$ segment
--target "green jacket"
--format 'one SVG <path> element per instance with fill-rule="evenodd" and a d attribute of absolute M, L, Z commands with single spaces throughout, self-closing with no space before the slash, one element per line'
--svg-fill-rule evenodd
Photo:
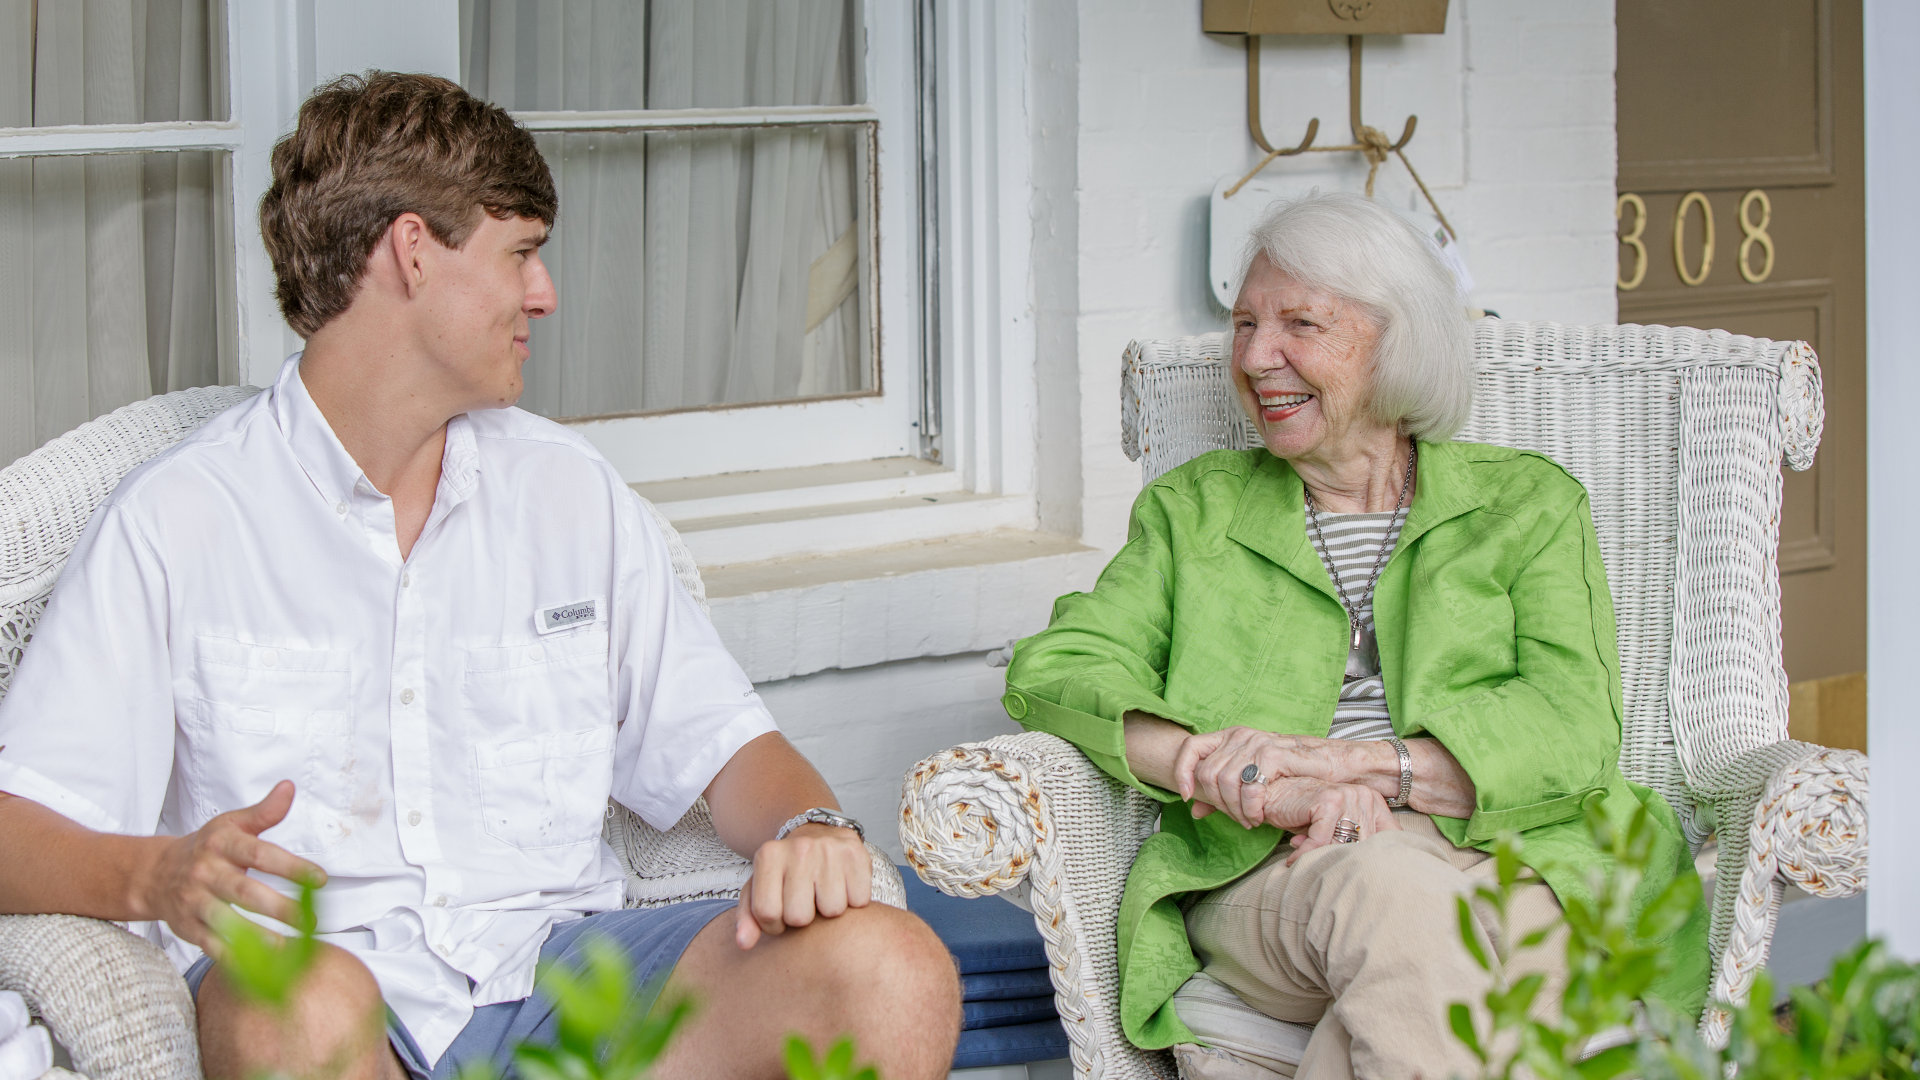
<path fill-rule="evenodd" d="M 1290 465 L 1263 450 L 1210 452 L 1155 480 L 1134 504 L 1128 540 L 1091 591 L 1059 598 L 1048 629 L 1016 645 L 1003 704 L 1016 721 L 1074 742 L 1104 771 L 1163 803 L 1160 831 L 1147 840 L 1129 873 L 1118 923 L 1122 1026 L 1133 1043 L 1154 1049 L 1193 1039 L 1170 1006 L 1171 996 L 1198 967 L 1185 933 L 1179 897 L 1219 887 L 1256 866 L 1285 835 L 1272 827 L 1244 830 L 1223 813 L 1194 821 L 1189 804 L 1134 777 L 1126 762 L 1121 717 L 1135 708 L 1204 732 L 1235 725 L 1320 737 L 1329 731 L 1349 645 L 1347 618 L 1303 522 L 1303 484 Z M 1652 866 L 1637 898 L 1644 907 L 1675 877 L 1695 872 L 1676 817 L 1658 793 L 1626 780 L 1617 765 L 1622 734 L 1621 684 L 1609 588 L 1583 487 L 1549 458 L 1498 446 L 1422 442 L 1416 494 L 1394 552 L 1380 574 L 1373 605 L 1392 726 L 1403 737 L 1437 737 L 1477 785 L 1476 808 L 1471 817 L 1433 819 L 1453 843 L 1487 850 L 1505 829 L 1523 834 L 1525 859 L 1562 899 L 1585 893 L 1588 874 L 1608 861 L 1588 836 L 1581 806 L 1593 798 L 1617 821 L 1648 805 L 1659 827 Z M 1704 904 L 1670 942 L 1676 966 L 1650 995 L 1675 1008 L 1698 1012 L 1709 975 Z"/>

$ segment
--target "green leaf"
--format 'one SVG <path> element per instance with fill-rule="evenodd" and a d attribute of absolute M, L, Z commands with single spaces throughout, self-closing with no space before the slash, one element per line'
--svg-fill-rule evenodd
<path fill-rule="evenodd" d="M 1689 874 L 1676 877 L 1642 912 L 1635 927 L 1635 934 L 1644 940 L 1664 940 L 1680 929 L 1697 910 L 1701 900 L 1701 889 L 1697 878 Z"/>
<path fill-rule="evenodd" d="M 854 1046 L 851 1037 L 842 1037 L 833 1044 L 829 1050 L 822 1069 L 831 1080 L 843 1080 L 848 1077 L 852 1070 L 854 1055 Z"/>
<path fill-rule="evenodd" d="M 1465 897 L 1457 897 L 1458 932 L 1464 946 L 1480 968 L 1486 971 L 1492 971 L 1492 966 L 1484 948 L 1478 938 L 1478 925 L 1473 915 L 1470 904 Z"/>
<path fill-rule="evenodd" d="M 572 1080 L 580 1075 L 580 1063 L 578 1058 L 547 1046 L 521 1044 L 513 1054 L 515 1069 L 524 1080 Z"/>
<path fill-rule="evenodd" d="M 286 938 L 255 923 L 230 907 L 223 907 L 212 928 L 226 946 L 220 965 L 223 976 L 242 996 L 280 1010 L 287 1006 L 293 989 L 315 962 L 318 946 L 316 939 L 317 917 L 316 887 L 310 879 L 297 882 L 296 911 L 291 927 L 296 934 Z"/>
<path fill-rule="evenodd" d="M 803 1037 L 796 1035 L 788 1035 L 783 1050 L 783 1059 L 788 1076 L 793 1080 L 820 1080 L 820 1071 L 816 1066 L 811 1046 Z"/>
<path fill-rule="evenodd" d="M 1529 1012 L 1545 982 L 1544 975 L 1536 973 L 1527 975 L 1514 985 L 1509 995 L 1514 1009 L 1523 1015 Z"/>
<path fill-rule="evenodd" d="M 1475 1029 L 1469 1006 L 1461 1001 L 1449 1004 L 1448 1015 L 1450 1026 L 1456 1038 L 1483 1064 L 1487 1062 L 1488 1058 Z"/>
<path fill-rule="evenodd" d="M 1496 867 L 1496 878 L 1503 890 L 1510 892 L 1523 869 L 1520 859 L 1521 842 L 1518 836 L 1510 832 L 1502 832 L 1497 840 L 1494 852 Z"/>

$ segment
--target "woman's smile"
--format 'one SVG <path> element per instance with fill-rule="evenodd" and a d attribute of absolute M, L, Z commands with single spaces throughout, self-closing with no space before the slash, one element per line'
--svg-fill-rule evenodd
<path fill-rule="evenodd" d="M 1277 424 L 1293 417 L 1304 407 L 1315 399 L 1313 395 L 1301 393 L 1285 394 L 1263 394 L 1258 397 L 1262 420 L 1269 424 Z"/>

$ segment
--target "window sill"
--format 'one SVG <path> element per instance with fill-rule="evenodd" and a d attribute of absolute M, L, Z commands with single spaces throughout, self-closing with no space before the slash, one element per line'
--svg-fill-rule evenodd
<path fill-rule="evenodd" d="M 960 478 L 951 470 L 915 458 L 893 458 L 836 465 L 772 470 L 630 485 L 672 521 L 698 563 L 704 567 L 846 552 L 998 529 L 1033 529 L 1037 523 L 1031 497 L 981 494 L 961 490 Z"/>
<path fill-rule="evenodd" d="M 1044 628 L 1056 595 L 1090 587 L 1105 562 L 1102 553 L 1063 536 L 1016 529 L 995 529 L 819 555 L 803 555 L 702 567 L 716 629 L 754 683 L 769 682 L 836 668 L 853 668 L 893 661 L 987 651 Z M 957 504 L 977 507 L 982 499 Z"/>

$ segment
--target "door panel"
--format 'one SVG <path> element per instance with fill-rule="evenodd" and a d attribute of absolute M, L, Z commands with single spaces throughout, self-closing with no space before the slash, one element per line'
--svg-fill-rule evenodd
<path fill-rule="evenodd" d="M 1864 227 L 1861 90 L 1861 14 L 1859 0 L 1619 0 L 1617 7 L 1617 110 L 1621 220 L 1619 320 L 1692 326 L 1812 342 L 1821 357 L 1827 426 L 1814 469 L 1786 476 L 1781 538 L 1786 668 L 1793 682 L 1857 677 L 1865 663 L 1865 442 Z"/>

